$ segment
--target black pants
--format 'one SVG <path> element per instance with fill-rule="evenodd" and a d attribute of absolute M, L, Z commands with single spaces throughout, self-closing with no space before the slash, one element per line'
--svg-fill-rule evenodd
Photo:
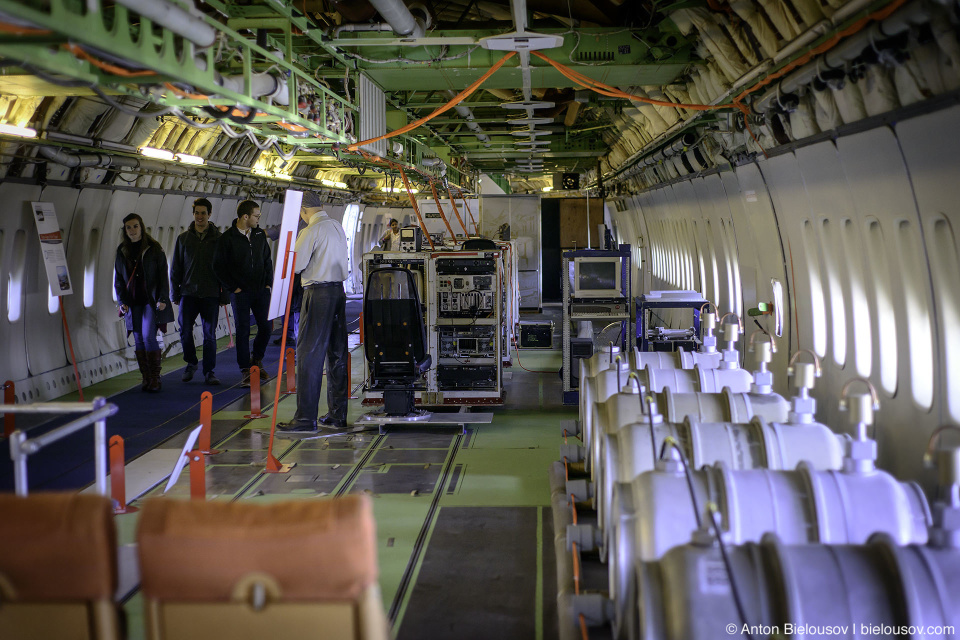
<path fill-rule="evenodd" d="M 257 326 L 258 332 L 253 344 L 253 352 L 252 356 L 254 360 L 261 360 L 264 356 L 272 331 L 272 321 L 268 320 L 270 297 L 270 291 L 265 288 L 257 292 L 249 292 L 231 293 L 231 300 L 236 326 L 236 344 L 238 364 L 241 370 L 249 369 L 251 360 L 249 336 L 250 332 L 250 315 L 253 314 Z"/>
<path fill-rule="evenodd" d="M 207 297 L 183 296 L 180 303 L 179 312 L 180 332 L 184 361 L 194 365 L 198 364 L 193 329 L 197 316 L 200 315 L 203 332 L 203 371 L 204 375 L 214 371 L 216 364 L 217 345 L 216 332 L 219 310 L 218 297 Z"/>
<path fill-rule="evenodd" d="M 346 299 L 342 284 L 305 289 L 301 307 L 297 343 L 297 409 L 293 421 L 310 421 L 317 420 L 325 358 L 328 372 L 327 399 L 329 415 L 336 420 L 346 420 L 348 395 L 347 338 L 345 308 Z"/>

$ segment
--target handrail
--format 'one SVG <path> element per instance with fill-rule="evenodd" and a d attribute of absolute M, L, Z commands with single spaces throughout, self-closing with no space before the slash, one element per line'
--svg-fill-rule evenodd
<path fill-rule="evenodd" d="M 10 452 L 14 470 L 16 495 L 21 496 L 28 496 L 27 458 L 45 447 L 74 433 L 89 425 L 94 424 L 95 479 L 98 493 L 110 497 L 106 479 L 107 455 L 106 418 L 116 414 L 119 410 L 116 404 L 107 403 L 105 398 L 97 396 L 92 403 L 43 403 L 5 407 L 5 411 L 24 413 L 68 413 L 88 411 L 90 412 L 36 438 L 28 439 L 26 432 L 18 429 L 10 437 Z"/>

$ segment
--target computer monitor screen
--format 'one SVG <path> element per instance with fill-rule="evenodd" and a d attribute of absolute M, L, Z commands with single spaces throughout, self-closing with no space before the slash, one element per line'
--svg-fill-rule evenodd
<path fill-rule="evenodd" d="M 617 263 L 613 262 L 581 262 L 579 266 L 579 275 L 578 288 L 582 290 L 606 290 L 617 289 L 619 285 L 617 277 Z"/>

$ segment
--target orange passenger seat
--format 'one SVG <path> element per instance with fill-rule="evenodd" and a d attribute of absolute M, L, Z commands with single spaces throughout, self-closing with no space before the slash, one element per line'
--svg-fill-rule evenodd
<path fill-rule="evenodd" d="M 117 563 L 116 538 L 111 500 L 94 495 L 39 493 L 24 497 L 0 494 L 0 638 L 14 640 L 116 640 L 120 637 L 117 610 L 114 604 L 114 595 L 117 588 Z"/>
<path fill-rule="evenodd" d="M 158 499 L 147 502 L 140 517 L 138 535 L 142 590 L 145 602 L 148 640 L 206 640 L 210 638 L 253 639 L 282 637 L 286 640 L 313 638 L 329 640 L 384 640 L 390 636 L 377 581 L 376 533 L 371 504 L 367 496 L 350 496 L 336 499 L 292 501 L 268 505 Z"/>

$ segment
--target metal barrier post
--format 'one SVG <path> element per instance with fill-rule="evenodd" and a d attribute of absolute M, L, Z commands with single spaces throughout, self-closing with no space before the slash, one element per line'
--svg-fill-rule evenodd
<path fill-rule="evenodd" d="M 206 500 L 206 494 L 205 471 L 206 459 L 201 451 L 195 450 L 189 453 L 190 475 L 190 491 L 192 500 Z"/>
<path fill-rule="evenodd" d="M 110 438 L 109 445 L 111 494 L 115 503 L 114 514 L 123 514 L 139 511 L 136 507 L 128 506 L 126 502 L 125 467 L 125 451 L 123 438 L 117 434 Z"/>
<path fill-rule="evenodd" d="M 3 385 L 3 403 L 13 405 L 16 400 L 14 381 L 8 380 Z M 4 415 L 4 437 L 9 437 L 15 431 L 15 414 L 7 411 Z"/>
<path fill-rule="evenodd" d="M 24 445 L 27 439 L 26 433 L 21 431 L 16 431 L 10 435 L 9 443 L 15 479 L 15 494 L 22 497 L 28 496 L 27 479 L 27 453 L 24 449 Z"/>
<path fill-rule="evenodd" d="M 198 438 L 197 448 L 206 455 L 216 455 L 222 451 L 211 448 L 212 414 L 212 404 L 213 396 L 211 392 L 205 392 L 201 395 L 200 414 L 200 423 L 202 428 Z"/>
<path fill-rule="evenodd" d="M 107 484 L 107 453 L 106 421 L 105 417 L 94 422 L 95 472 L 95 476 L 97 491 L 100 495 L 110 496 Z M 93 402 L 95 410 L 103 408 L 106 404 L 106 399 L 103 397 L 96 397 Z"/>
<path fill-rule="evenodd" d="M 291 394 L 296 393 L 296 382 L 295 359 L 295 350 L 292 348 L 288 348 L 286 352 L 286 372 L 287 376 L 286 385 L 286 390 L 285 394 Z"/>
<path fill-rule="evenodd" d="M 251 408 L 249 414 L 244 415 L 245 418 L 252 419 L 266 418 L 268 416 L 261 413 L 260 368 L 253 365 L 250 369 Z"/>

